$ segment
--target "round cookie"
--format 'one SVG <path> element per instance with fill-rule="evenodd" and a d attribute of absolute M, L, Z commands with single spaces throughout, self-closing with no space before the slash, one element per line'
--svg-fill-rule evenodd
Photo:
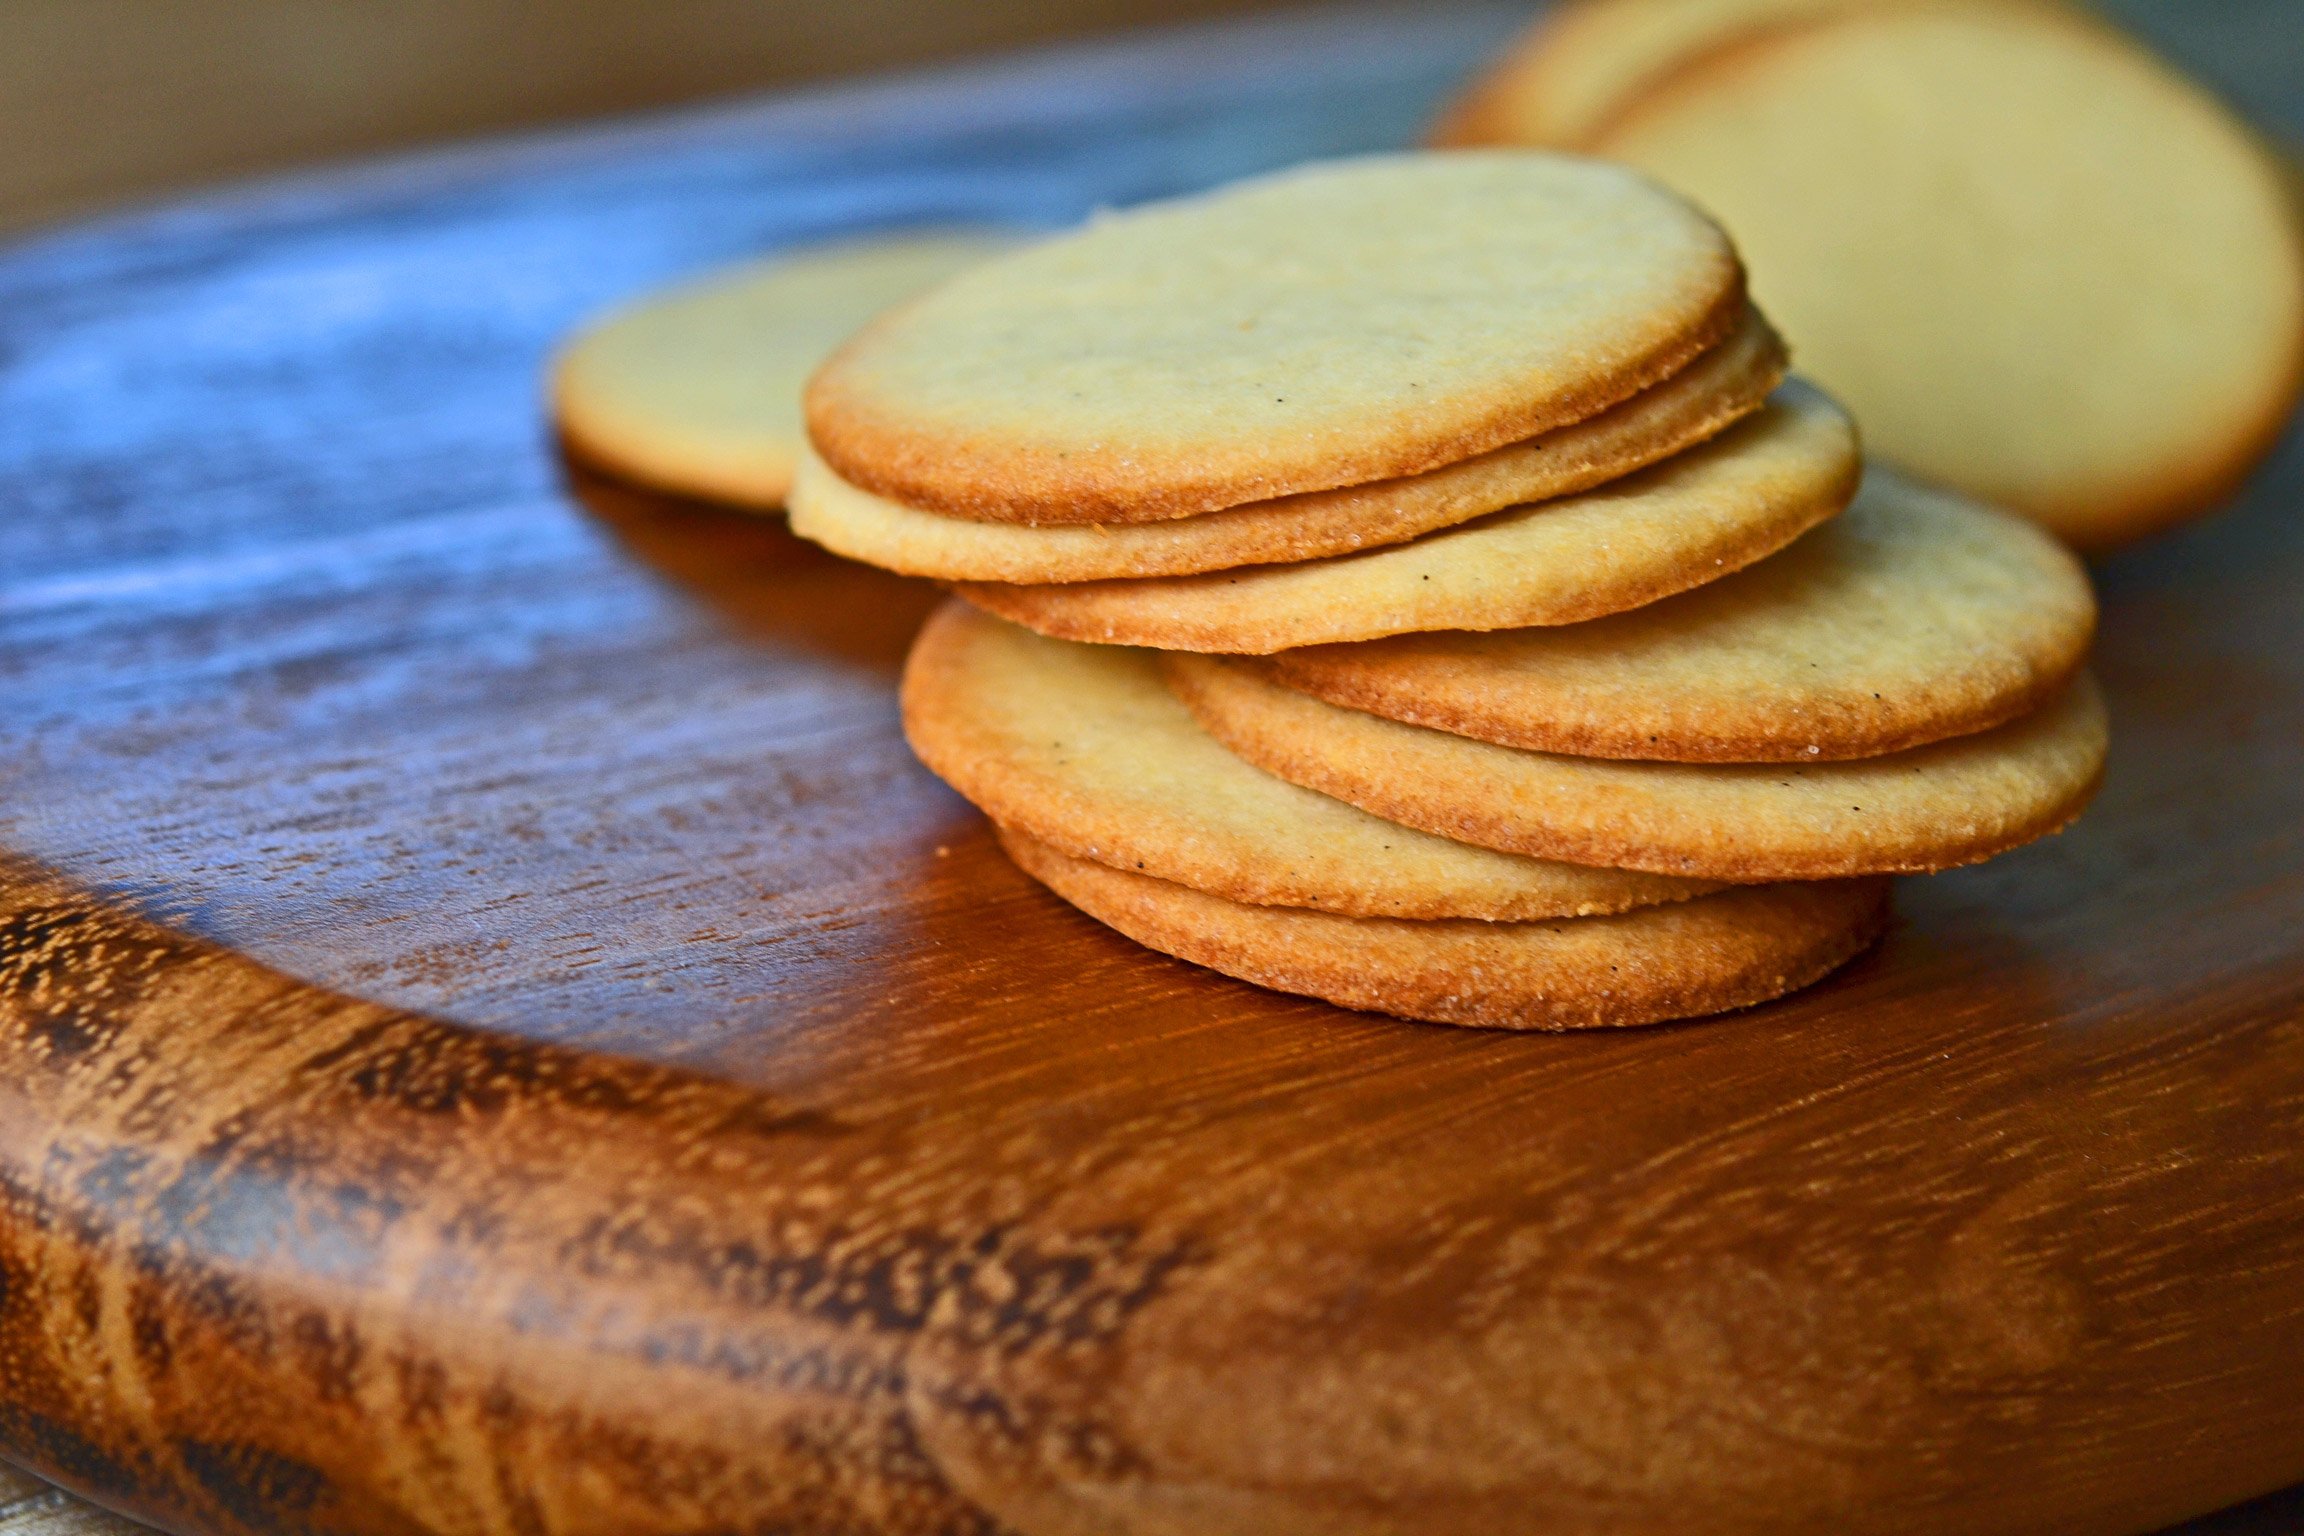
<path fill-rule="evenodd" d="M 1390 548 L 1335 558 L 1193 576 L 1035 586 L 970 583 L 957 587 L 972 603 L 1060 639 L 1248 655 L 1427 630 L 1486 630 L 1571 623 L 1640 606 L 1727 574 L 1781 548 L 1847 505 L 1862 471 L 1853 425 L 1836 404 L 1795 381 L 1779 390 L 1768 407 L 1706 443 L 1625 479 L 1576 495 L 1513 510 Z"/>
<path fill-rule="evenodd" d="M 1429 633 L 1280 653 L 1261 663 L 1275 681 L 1335 704 L 1507 746 L 1603 758 L 1743 763 L 1868 758 L 1990 728 L 2030 712 L 2062 689 L 2082 663 L 2095 629 L 2096 602 L 2084 568 L 2053 538 L 2024 521 L 1874 468 L 1849 509 L 1776 555 L 1720 581 L 1639 609 L 1583 624 L 1482 634 Z"/>
<path fill-rule="evenodd" d="M 1243 904 L 1061 853 L 1020 833 L 1003 829 L 1002 842 L 1019 867 L 1077 908 L 1145 946 L 1269 988 L 1423 1021 L 1512 1030 L 1557 1030 L 1640 1025 L 1749 1007 L 1813 983 L 1867 948 L 1886 927 L 1889 882 L 1873 880 L 1749 887 L 1615 916 L 1526 923 L 1415 922 Z"/>
<path fill-rule="evenodd" d="M 1580 421 L 1669 377 L 1734 330 L 1744 313 L 1741 267 L 1724 234 L 1691 206 L 1623 167 L 1534 152 L 1380 156 L 1322 164 L 1104 218 L 1075 233 L 985 264 L 871 324 L 827 362 L 807 387 L 808 434 L 825 461 L 847 482 L 912 506 L 975 519 L 1035 523 L 1154 522 L 1287 495 L 1415 475 Z"/>
<path fill-rule="evenodd" d="M 1574 149 L 1583 145 L 1629 99 L 1688 59 L 1754 30 L 1840 10 L 1914 0 L 1573 0 L 1546 13 L 1449 109 L 1430 137 L 1436 147 L 1470 147 L 1514 144 Z"/>
<path fill-rule="evenodd" d="M 1638 96 L 1591 142 L 1595 151 L 1641 166 L 1700 200 L 1735 232 L 1761 301 L 1796 347 L 1803 371 L 1849 403 L 1876 453 L 1938 481 L 2029 514 L 2079 546 L 2100 549 L 2153 531 L 2221 499 L 2273 444 L 2304 382 L 2304 235 L 2277 159 L 2215 99 L 2106 26 L 2057 6 L 1939 1 L 1927 5 L 1869 7 L 1754 35 L 1691 63 Z"/>
<path fill-rule="evenodd" d="M 1156 658 L 1142 652 L 1044 639 L 955 602 L 933 615 L 912 650 L 902 687 L 906 734 L 922 761 L 995 821 L 1076 856 L 1148 874 L 1239 902 L 1298 906 L 1357 916 L 1515 920 L 1607 913 L 1699 895 L 1712 887 L 1681 879 L 1547 862 L 1476 848 L 1398 826 L 1250 767 L 1210 738 L 1162 683 Z"/>
<path fill-rule="evenodd" d="M 1394 821 L 1466 842 L 1536 857 L 1728 881 L 1771 881 L 1930 871 L 1981 861 L 2060 829 L 2080 813 L 2099 783 L 2108 743 L 2104 705 L 2087 673 L 2040 711 L 1990 731 L 1867 760 L 1767 765 L 1624 762 L 1507 748 L 1335 706 L 1267 681 L 1238 661 L 1178 655 L 1166 658 L 1168 680 L 1209 733 L 1256 766 Z"/>
<path fill-rule="evenodd" d="M 793 530 L 845 556 L 887 569 L 938 579 L 1041 583 L 1187 574 L 1262 563 L 1299 561 L 1393 544 L 1516 505 L 1550 499 L 1607 483 L 1708 439 L 1759 408 L 1784 375 L 1786 355 L 1781 341 L 1757 311 L 1749 310 L 1736 333 L 1670 378 L 1584 421 L 1416 476 L 1299 495 L 1154 523 L 1036 526 L 966 520 L 917 509 L 847 484 L 811 453 L 805 455 L 790 504 Z"/>
<path fill-rule="evenodd" d="M 805 440 L 799 399 L 807 377 L 838 344 L 884 309 L 1015 243 L 988 232 L 945 231 L 845 242 L 751 264 L 643 300 L 592 325 L 567 345 L 555 363 L 550 384 L 553 410 L 566 445 L 582 460 L 630 481 L 671 493 L 766 510 L 784 505 Z"/>

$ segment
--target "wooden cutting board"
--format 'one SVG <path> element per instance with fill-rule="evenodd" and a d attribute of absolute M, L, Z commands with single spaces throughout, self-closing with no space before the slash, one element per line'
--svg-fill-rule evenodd
<path fill-rule="evenodd" d="M 49 239 L 0 259 L 0 1446 L 10 1459 L 180 1532 L 705 1533 L 2142 1531 L 2304 1475 L 2304 457 L 2298 442 L 2227 516 L 2102 567 L 2117 754 L 2099 809 L 2070 835 L 1984 869 L 1908 884 L 1884 948 L 1812 994 L 1727 1021 L 1601 1037 L 1517 1038 L 1406 1025 L 1267 994 L 1146 953 L 1062 907 L 1004 864 L 976 816 L 913 763 L 896 733 L 892 678 L 933 591 L 820 556 L 770 523 L 621 490 L 563 466 L 538 415 L 537 374 L 554 340 L 600 304 L 701 266 L 801 238 L 923 218 L 1045 222 L 1303 157 L 1399 142 L 1512 17 L 1451 10 L 1300 18 L 335 177 Z"/>

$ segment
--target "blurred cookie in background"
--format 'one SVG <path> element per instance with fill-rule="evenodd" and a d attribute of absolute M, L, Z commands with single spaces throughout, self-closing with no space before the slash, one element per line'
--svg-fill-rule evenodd
<path fill-rule="evenodd" d="M 1693 196 L 1727 225 L 1750 265 L 1755 294 L 1790 340 L 1800 369 L 1850 404 L 1874 453 L 1933 479 L 2025 512 L 2084 549 L 2140 537 L 2221 502 L 2277 440 L 2304 378 L 2304 243 L 2287 165 L 2212 95 L 2106 24 L 2066 6 L 2011 0 L 1590 0 L 1544 22 L 1441 125 L 1445 143 L 1545 142 L 1622 160 Z"/>
<path fill-rule="evenodd" d="M 1882 4 L 1890 0 L 1577 0 L 1546 13 L 1472 89 L 1452 103 L 1431 136 L 1435 147 L 1523 144 L 1568 148 L 1583 147 L 1622 104 L 1686 61 L 1722 43 L 1787 22 Z"/>
<path fill-rule="evenodd" d="M 576 457 L 619 478 L 670 493 L 768 511 L 782 508 L 805 443 L 800 400 L 807 376 L 847 337 L 877 314 L 1016 242 L 989 230 L 935 230 L 841 242 L 754 263 L 637 302 L 586 329 L 559 354 L 551 382 L 553 412 L 564 441 Z"/>

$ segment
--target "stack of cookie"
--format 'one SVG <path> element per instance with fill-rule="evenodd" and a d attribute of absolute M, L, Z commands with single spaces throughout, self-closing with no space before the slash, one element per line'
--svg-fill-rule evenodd
<path fill-rule="evenodd" d="M 2052 540 L 2004 516 L 1885 477 L 1862 479 L 1854 427 L 1832 401 L 1784 377 L 1784 350 L 1746 299 L 1737 255 L 1710 221 L 1631 172 L 1560 156 L 1480 154 L 1349 161 L 1131 213 L 972 270 L 867 327 L 812 379 L 794 527 L 844 554 L 954 583 L 962 596 L 923 631 L 905 677 L 905 725 L 922 759 L 993 817 L 1018 864 L 1076 905 L 1145 944 L 1266 985 L 1421 1019 L 1524 1029 L 1637 1023 L 1743 1007 L 1808 983 L 1862 950 L 1883 927 L 1887 874 L 1973 862 L 2055 829 L 2077 813 L 2101 772 L 2104 714 L 2080 667 L 2095 621 L 2086 577 Z"/>

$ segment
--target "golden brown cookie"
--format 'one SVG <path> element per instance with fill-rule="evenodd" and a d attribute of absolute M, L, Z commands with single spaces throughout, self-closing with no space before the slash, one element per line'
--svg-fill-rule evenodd
<path fill-rule="evenodd" d="M 1140 651 L 1051 641 L 953 602 L 932 617 L 913 648 L 902 689 L 906 735 L 923 762 L 996 821 L 1079 857 L 1138 871 L 1241 902 L 1308 907 L 1352 915 L 1509 920 L 1605 913 L 1702 894 L 1710 886 L 1680 879 L 1554 863 L 1471 847 L 1395 825 L 1252 768 L 1210 738 L 1162 683 L 1155 658 Z"/>
<path fill-rule="evenodd" d="M 1247 905 L 1068 855 L 1006 829 L 1002 841 L 1016 864 L 1080 910 L 1148 947 L 1269 988 L 1418 1020 L 1512 1030 L 1561 1030 L 1646 1024 L 1749 1007 L 1808 985 L 1862 952 L 1886 927 L 1888 881 L 1871 880 L 1749 887 L 1616 916 L 1515 923 L 1354 918 L 1283 907 Z"/>
<path fill-rule="evenodd" d="M 1577 495 L 1512 510 L 1391 548 L 1335 558 L 1193 576 L 1035 586 L 968 583 L 957 590 L 989 611 L 1058 638 L 1183 650 L 1248 654 L 1427 630 L 1486 630 L 1577 622 L 1648 603 L 1723 576 L 1779 549 L 1847 505 L 1861 476 L 1855 429 L 1836 404 L 1794 381 L 1778 391 L 1768 408 L 1708 442 L 1632 476 Z"/>
<path fill-rule="evenodd" d="M 1525 751 L 1343 709 L 1267 681 L 1240 661 L 1173 654 L 1165 662 L 1169 681 L 1210 734 L 1259 767 L 1384 817 L 1450 838 L 1536 857 L 1729 881 L 1778 881 L 1937 870 L 1980 861 L 2058 830 L 2079 814 L 2099 783 L 2109 742 L 2100 692 L 2084 672 L 2060 698 L 2033 714 L 1986 732 L 1881 757 L 1840 762 L 1747 765 L 1628 762 Z"/>
<path fill-rule="evenodd" d="M 1039 583 L 1186 574 L 1264 563 L 1299 561 L 1393 544 L 1513 506 L 1554 498 L 1607 483 L 1706 440 L 1758 410 L 1784 375 L 1783 344 L 1756 311 L 1749 311 L 1736 333 L 1669 379 L 1585 421 L 1414 477 L 1294 496 L 1164 522 L 1084 526 L 1033 526 L 975 521 L 919 510 L 849 485 L 811 454 L 805 455 L 790 506 L 795 531 L 843 555 L 891 570 L 939 579 Z"/>
<path fill-rule="evenodd" d="M 2030 516 L 2083 547 L 2109 547 L 2218 502 L 2274 443 L 2304 383 L 2304 239 L 2275 156 L 2212 96 L 2104 25 L 2060 6 L 1937 3 L 1866 8 L 1763 33 L 1699 59 L 1637 96 L 1592 142 L 1597 151 L 1642 167 L 1696 197 L 1736 234 L 1761 300 L 1795 346 L 1802 370 L 1849 403 L 1877 455 Z"/>
<path fill-rule="evenodd" d="M 1579 149 L 1629 100 L 1687 60 L 1757 30 L 1831 12 L 1913 0 L 1572 0 L 1545 13 L 1448 111 L 1432 133 L 1432 143 L 1450 148 L 1520 144 Z"/>
<path fill-rule="evenodd" d="M 744 266 L 639 302 L 592 325 L 572 341 L 556 360 L 551 381 L 552 407 L 565 443 L 580 459 L 621 478 L 671 493 L 766 510 L 783 506 L 805 439 L 799 401 L 806 378 L 832 349 L 881 310 L 1014 243 L 989 232 L 941 231 L 843 242 Z"/>
<path fill-rule="evenodd" d="M 1741 763 L 1866 758 L 1990 728 L 2032 711 L 2062 689 L 2083 661 L 2095 628 L 2096 604 L 2085 570 L 2055 539 L 2023 520 L 1874 469 L 1850 509 L 1772 557 L 1720 581 L 1646 607 L 1583 624 L 1482 634 L 1441 632 L 1278 653 L 1261 663 L 1273 679 L 1332 703 L 1503 745 L 1602 758 Z"/>
<path fill-rule="evenodd" d="M 1741 270 L 1729 242 L 1703 214 L 1634 173 L 1590 160 L 1508 152 L 1373 157 L 1321 164 L 1126 213 L 977 268 L 877 321 L 834 355 L 807 387 L 808 434 L 825 461 L 848 483 L 915 507 L 983 520 L 1052 523 L 1155 522 L 1288 495 L 1415 475 L 1583 420 L 1669 377 L 1734 330 L 1744 314 Z"/>

